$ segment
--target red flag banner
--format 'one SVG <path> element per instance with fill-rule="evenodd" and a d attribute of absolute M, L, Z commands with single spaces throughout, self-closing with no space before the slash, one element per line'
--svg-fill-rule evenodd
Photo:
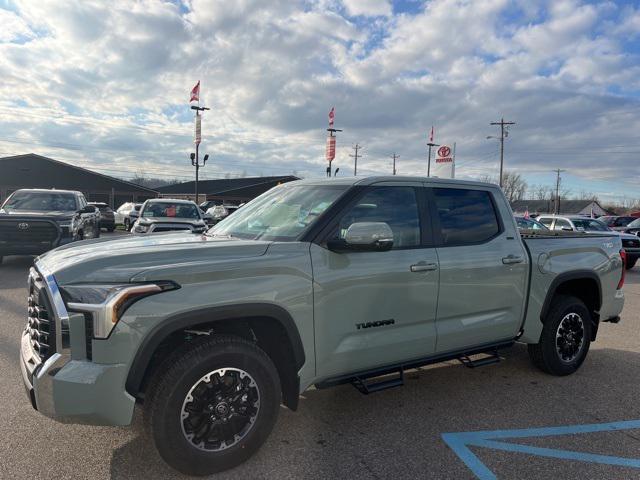
<path fill-rule="evenodd" d="M 197 82 L 197 83 L 192 89 L 190 93 L 190 102 L 196 101 L 199 102 L 200 88 L 200 81 Z"/>
<path fill-rule="evenodd" d="M 326 153 L 326 158 L 329 162 L 334 160 L 335 158 L 336 142 L 336 137 L 334 136 L 330 136 L 327 138 Z"/>
<path fill-rule="evenodd" d="M 202 118 L 198 113 L 195 118 L 195 136 L 194 143 L 199 145 L 201 142 L 201 118 Z"/>
<path fill-rule="evenodd" d="M 334 107 L 332 107 L 328 115 L 329 123 L 329 127 L 332 128 L 334 124 L 335 112 Z"/>

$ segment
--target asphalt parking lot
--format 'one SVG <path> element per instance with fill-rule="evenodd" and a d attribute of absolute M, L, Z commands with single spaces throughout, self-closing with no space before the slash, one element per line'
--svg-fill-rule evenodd
<path fill-rule="evenodd" d="M 454 479 L 493 478 L 508 479 L 558 478 L 571 479 L 598 478 L 617 479 L 640 478 L 640 387 L 637 379 L 640 368 L 640 266 L 627 275 L 625 307 L 620 324 L 603 324 L 583 368 L 571 377 L 557 378 L 539 372 L 530 365 L 525 346 L 519 345 L 505 353 L 501 364 L 469 370 L 455 361 L 410 372 L 404 387 L 363 396 L 350 386 L 305 393 L 297 413 L 282 409 L 275 431 L 259 453 L 243 465 L 215 478 L 352 478 L 450 478 Z M 25 396 L 18 362 L 20 333 L 25 323 L 26 274 L 32 259 L 24 257 L 8 257 L 0 269 L 0 478 L 182 478 L 161 461 L 151 444 L 143 437 L 139 411 L 131 428 L 95 427 L 57 424 L 34 411 Z M 464 432 L 512 430 L 519 431 L 460 435 Z"/>

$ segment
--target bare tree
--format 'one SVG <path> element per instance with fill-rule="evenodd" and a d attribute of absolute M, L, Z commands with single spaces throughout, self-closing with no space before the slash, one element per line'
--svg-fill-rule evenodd
<path fill-rule="evenodd" d="M 524 199 L 528 185 L 525 179 L 518 173 L 511 171 L 506 171 L 503 173 L 502 184 L 502 188 L 505 195 L 510 203 L 514 201 Z"/>

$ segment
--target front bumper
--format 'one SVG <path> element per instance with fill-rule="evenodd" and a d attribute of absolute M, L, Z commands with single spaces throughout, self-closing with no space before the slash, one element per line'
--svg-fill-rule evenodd
<path fill-rule="evenodd" d="M 128 425 L 131 421 L 136 400 L 124 390 L 128 369 L 126 364 L 99 364 L 88 360 L 86 354 L 86 331 L 84 327 L 84 316 L 77 314 L 69 316 L 63 303 L 53 276 L 46 273 L 39 267 L 42 277 L 47 284 L 47 290 L 55 317 L 55 351 L 43 362 L 37 352 L 34 351 L 29 333 L 26 329 L 21 336 L 20 364 L 25 389 L 33 407 L 46 416 L 64 423 L 77 423 L 97 425 Z M 68 325 L 68 343 L 61 340 L 62 324 Z"/>

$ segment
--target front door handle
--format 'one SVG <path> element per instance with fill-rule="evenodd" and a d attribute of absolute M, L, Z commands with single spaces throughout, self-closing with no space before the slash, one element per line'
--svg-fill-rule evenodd
<path fill-rule="evenodd" d="M 421 263 L 423 262 L 416 264 L 410 266 L 410 271 L 413 272 L 419 272 L 432 271 L 437 270 L 438 266 L 436 263 Z"/>
<path fill-rule="evenodd" d="M 511 254 L 506 257 L 502 257 L 502 263 L 506 265 L 515 264 L 524 262 L 524 257 Z"/>

